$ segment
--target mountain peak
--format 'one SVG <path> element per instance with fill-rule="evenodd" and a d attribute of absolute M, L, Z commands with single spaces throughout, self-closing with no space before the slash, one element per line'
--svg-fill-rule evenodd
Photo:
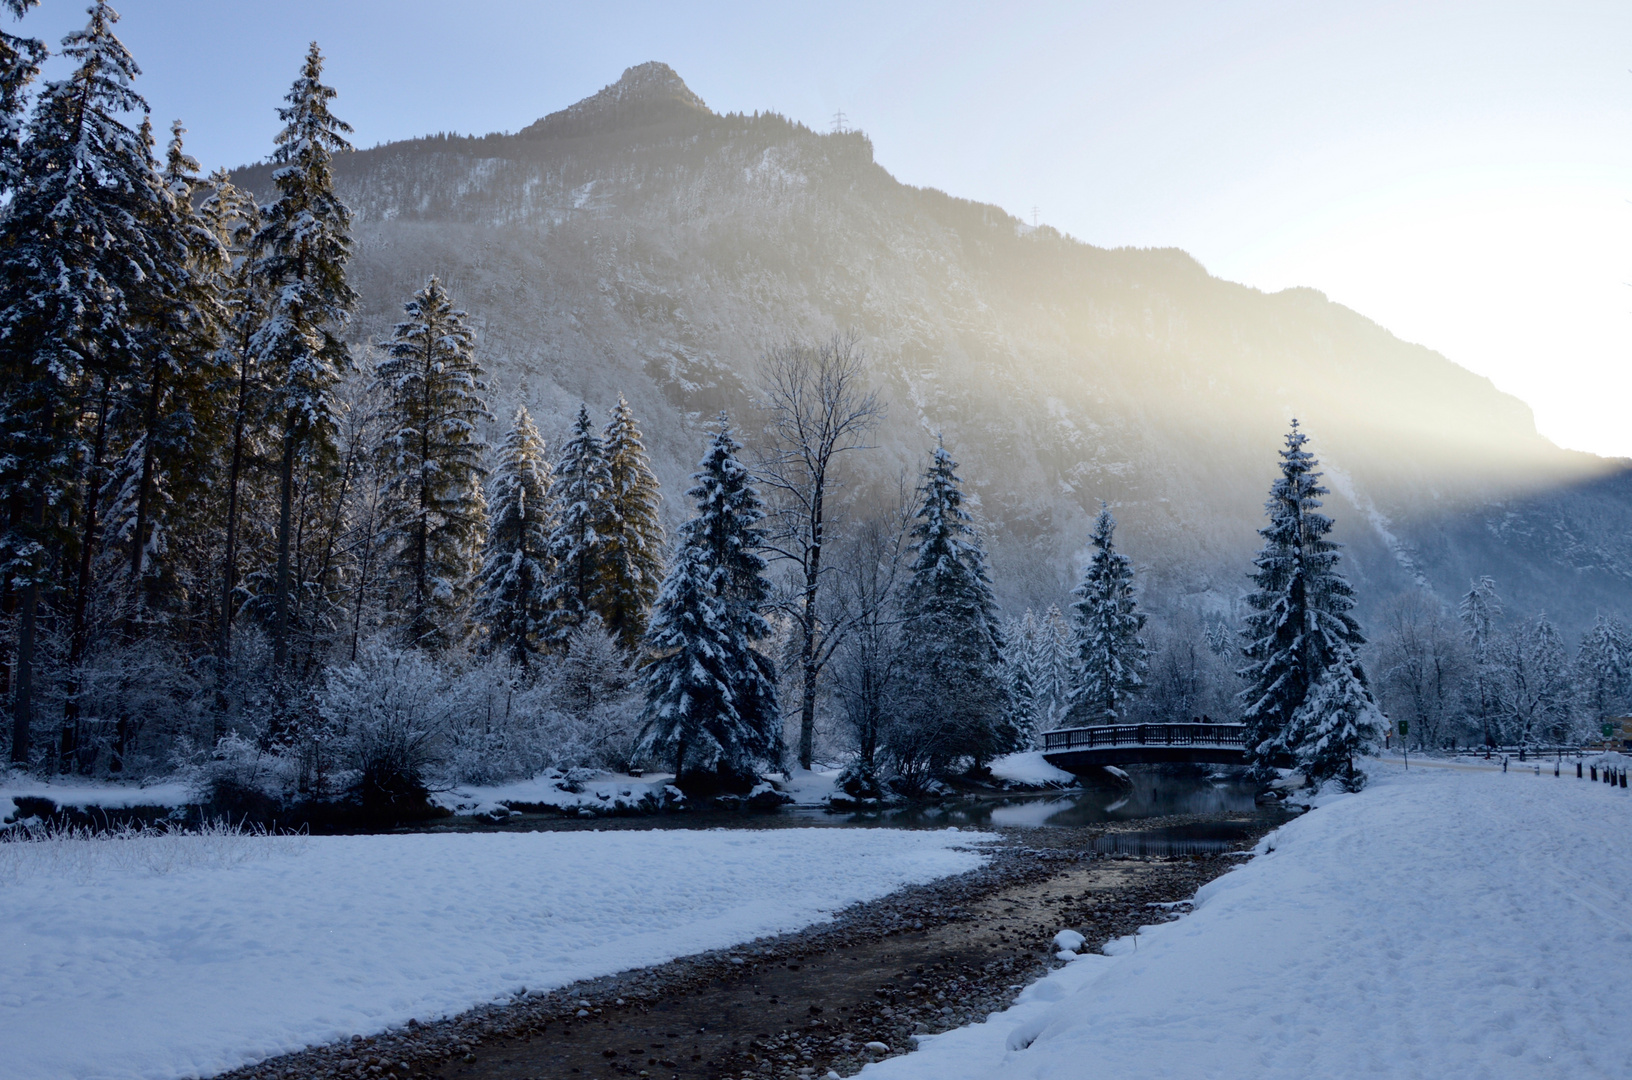
<path fill-rule="evenodd" d="M 623 127 L 643 126 L 681 117 L 713 115 L 704 101 L 690 89 L 676 72 L 665 63 L 654 61 L 627 68 L 618 81 L 565 109 L 548 115 L 519 132 L 523 138 L 544 138 L 588 134 Z"/>

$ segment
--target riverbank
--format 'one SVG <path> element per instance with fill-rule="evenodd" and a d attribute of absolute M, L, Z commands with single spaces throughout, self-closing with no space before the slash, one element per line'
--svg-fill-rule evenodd
<path fill-rule="evenodd" d="M 1057 966 L 1053 937 L 1065 926 L 1082 926 L 1091 948 L 1177 909 L 1201 886 L 1239 861 L 1229 854 L 1135 858 L 1100 853 L 1097 843 L 1127 826 L 1007 829 L 977 870 L 915 886 L 848 909 L 832 921 L 793 933 L 604 978 L 349 1044 L 320 1047 L 235 1072 L 221 1080 L 284 1077 L 347 1077 L 379 1064 L 382 1076 L 483 1080 L 553 1077 L 594 1080 L 641 1075 L 688 1080 L 745 1075 L 790 1079 L 856 1072 L 868 1062 L 910 1050 L 915 1036 L 957 1028 L 1008 1005 L 1021 988 Z M 1184 816 L 1139 822 L 1140 831 L 1232 825 L 1237 842 L 1247 846 L 1283 818 L 1243 813 L 1230 820 Z"/>
<path fill-rule="evenodd" d="M 1129 1076 L 1290 1080 L 1316 1076 L 1459 1078 L 1608 1077 L 1632 1074 L 1632 1031 L 1624 1019 L 1624 993 L 1632 962 L 1632 862 L 1625 850 L 1632 828 L 1632 802 L 1622 790 L 1565 775 L 1422 769 L 1372 763 L 1372 784 L 1358 795 L 1327 798 L 1265 839 L 1256 858 L 1199 891 L 1193 913 L 1169 925 L 1158 922 L 1064 966 L 1026 991 L 1013 1009 L 921 1043 L 921 1050 L 864 1069 L 865 1080 L 1085 1080 Z"/>

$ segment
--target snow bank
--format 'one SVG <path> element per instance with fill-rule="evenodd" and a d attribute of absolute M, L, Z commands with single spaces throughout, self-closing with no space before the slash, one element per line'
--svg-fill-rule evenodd
<path fill-rule="evenodd" d="M 138 806 L 178 807 L 198 803 L 195 786 L 185 781 L 162 782 L 145 786 L 78 780 L 52 782 L 13 772 L 0 775 L 0 819 L 12 816 L 16 810 L 16 798 L 32 797 L 49 799 L 60 807 L 99 807 L 109 809 L 123 809 Z"/>
<path fill-rule="evenodd" d="M 1621 790 L 1568 777 L 1377 767 L 1365 793 L 1322 798 L 1320 808 L 1282 828 L 1260 846 L 1261 856 L 1201 889 L 1193 914 L 1112 943 L 1107 956 L 1085 955 L 1025 990 L 1014 1007 L 986 1022 L 921 1040 L 919 1051 L 865 1068 L 865 1080 L 1146 1077 L 1284 1080 L 1361 1075 L 1397 1078 L 1511 1078 L 1632 1075 L 1632 1026 L 1626 1022 L 1626 988 L 1632 975 L 1632 863 L 1625 846 L 1632 829 L 1632 801 Z"/>
<path fill-rule="evenodd" d="M 1010 754 L 996 759 L 989 765 L 993 776 L 998 779 L 1031 786 L 1049 786 L 1074 785 L 1078 781 L 1075 776 L 1048 763 L 1040 750 Z"/>
<path fill-rule="evenodd" d="M 649 774 L 639 777 L 618 773 L 601 773 L 573 784 L 579 791 L 568 790 L 566 778 L 551 774 L 543 774 L 527 779 L 492 785 L 460 785 L 448 791 L 433 794 L 432 801 L 456 814 L 469 816 L 503 812 L 507 806 L 548 806 L 562 809 L 583 808 L 599 811 L 638 808 L 646 796 L 662 801 L 664 788 L 672 781 L 672 773 Z"/>
<path fill-rule="evenodd" d="M 269 856 L 228 866 L 185 866 L 164 874 L 107 864 L 89 880 L 28 876 L 0 885 L 0 906 L 8 913 L 0 994 L 0 1072 L 9 1080 L 140 1077 L 149 1080 L 208 1075 L 306 1045 L 452 1012 L 525 988 L 539 990 L 806 926 L 853 902 L 978 866 L 984 857 L 966 847 L 989 836 L 955 831 L 800 829 L 316 837 L 277 846 Z"/>

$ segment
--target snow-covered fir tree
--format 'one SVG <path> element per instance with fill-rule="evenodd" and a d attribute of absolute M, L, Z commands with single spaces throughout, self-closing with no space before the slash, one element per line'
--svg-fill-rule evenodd
<path fill-rule="evenodd" d="M 1044 639 L 1045 627 L 1029 607 L 1020 618 L 1008 620 L 1004 636 L 1004 663 L 1005 685 L 1010 698 L 1011 722 L 1019 734 L 1023 746 L 1030 747 L 1036 742 L 1038 732 L 1044 729 L 1049 719 L 1049 703 L 1043 688 L 1047 680 L 1045 673 L 1047 643 Z"/>
<path fill-rule="evenodd" d="M 160 181 L 161 197 L 155 200 L 146 230 L 172 270 L 161 291 L 144 295 L 145 317 L 153 328 L 148 349 L 132 372 L 123 395 L 127 438 L 113 477 L 120 491 L 111 508 L 110 526 L 126 548 L 131 580 L 138 586 L 144 617 L 155 618 L 178 588 L 172 556 L 174 533 L 205 517 L 201 507 L 213 499 L 212 468 L 230 433 L 230 379 L 219 348 L 228 318 L 221 293 L 231 254 L 196 205 L 208 184 L 198 176 L 198 163 L 183 148 L 184 127 L 174 122 Z"/>
<path fill-rule="evenodd" d="M 1624 715 L 1632 689 L 1632 636 L 1619 620 L 1599 614 L 1583 637 L 1575 663 L 1575 679 L 1579 689 L 1581 706 L 1594 726 L 1605 718 Z"/>
<path fill-rule="evenodd" d="M 941 444 L 936 447 L 920 488 L 921 505 L 913 531 L 914 559 L 904 592 L 902 616 L 902 681 L 907 688 L 890 749 L 902 774 L 943 770 L 965 756 L 980 765 L 1017 747 L 1020 735 L 1013 727 L 1002 671 L 1003 638 L 980 537 L 966 508 L 956 462 Z"/>
<path fill-rule="evenodd" d="M 679 530 L 674 561 L 659 594 L 646 640 L 651 659 L 644 672 L 646 699 L 639 753 L 674 763 L 677 776 L 712 773 L 712 782 L 740 788 L 751 782 L 757 763 L 781 760 L 781 733 L 774 664 L 754 646 L 771 634 L 763 610 L 771 596 L 762 555 L 764 507 L 750 475 L 737 458 L 740 449 L 724 413 L 688 492 L 697 512 Z"/>
<path fill-rule="evenodd" d="M 16 179 L 22 141 L 28 88 L 39 73 L 39 67 L 46 55 L 45 45 L 40 40 L 0 31 L 0 193 L 9 192 Z M 9 12 L 20 20 L 39 0 L 0 0 L 0 10 Z"/>
<path fill-rule="evenodd" d="M 488 502 L 489 533 L 476 589 L 475 618 L 486 628 L 489 646 L 526 668 L 544 632 L 547 613 L 545 597 L 551 570 L 549 500 L 552 472 L 542 440 L 526 408 L 518 406 L 495 465 Z"/>
<path fill-rule="evenodd" d="M 647 457 L 642 436 L 628 403 L 620 396 L 603 435 L 607 490 L 602 504 L 604 511 L 597 533 L 603 539 L 602 576 L 596 606 L 606 629 L 629 654 L 635 653 L 644 637 L 648 615 L 662 582 L 663 529 L 659 517 L 659 484 Z"/>
<path fill-rule="evenodd" d="M 484 372 L 474 354 L 474 331 L 435 276 L 405 305 L 406 319 L 396 325 L 375 368 L 375 379 L 388 396 L 383 434 L 378 450 L 389 490 L 382 525 L 390 549 L 385 563 L 405 642 L 425 648 L 443 647 L 462 638 L 473 579 L 487 527 L 487 512 L 483 489 L 485 444 L 475 424 L 492 418 L 486 407 Z"/>
<path fill-rule="evenodd" d="M 1071 715 L 1074 723 L 1085 725 L 1115 723 L 1124 713 L 1131 699 L 1142 690 L 1148 666 L 1148 650 L 1140 635 L 1146 617 L 1136 609 L 1132 562 L 1113 547 L 1115 520 L 1103 502 L 1091 538 L 1094 551 L 1076 591 L 1073 605 L 1074 655 Z"/>
<path fill-rule="evenodd" d="M 91 561 L 106 513 L 102 495 L 118 436 L 116 409 L 135 368 L 154 343 L 153 300 L 175 282 L 180 269 L 148 227 L 163 210 L 166 194 L 157 178 L 146 123 L 134 130 L 122 118 L 147 109 L 132 85 L 138 66 L 112 30 L 118 14 L 101 1 L 92 6 L 87 27 L 65 36 L 61 55 L 75 65 L 67 77 L 44 85 L 15 163 L 0 255 L 0 410 L 7 428 L 5 451 L 0 457 L 0 504 L 8 508 L 6 529 L 0 536 L 0 574 L 20 599 L 13 705 L 13 761 L 27 760 L 32 707 L 36 618 L 43 591 L 57 583 L 71 589 L 75 639 L 85 627 Z M 67 549 L 79 555 L 65 581 L 51 581 L 55 553 Z"/>
<path fill-rule="evenodd" d="M 606 504 L 610 487 L 605 445 L 595 430 L 586 405 L 581 405 L 570 436 L 558 458 L 551 493 L 551 553 L 554 565 L 546 600 L 549 621 L 544 635 L 550 649 L 566 650 L 571 632 L 601 607 L 609 540 L 601 531 L 608 516 Z"/>
<path fill-rule="evenodd" d="M 1487 575 L 1471 582 L 1469 590 L 1460 600 L 1459 615 L 1470 652 L 1470 669 L 1464 688 L 1464 704 L 1468 715 L 1479 725 L 1485 746 L 1495 746 L 1500 741 L 1501 717 L 1501 674 L 1496 659 L 1498 622 L 1503 614 L 1503 606 L 1495 581 Z"/>
<path fill-rule="evenodd" d="M 352 252 L 351 213 L 334 191 L 333 156 L 352 149 L 345 137 L 353 129 L 329 111 L 336 91 L 322 82 L 323 56 L 314 42 L 278 116 L 284 125 L 277 137 L 272 178 L 277 196 L 261 209 L 262 227 L 253 240 L 254 272 L 268 300 L 268 310 L 252 337 L 251 350 L 268 391 L 268 418 L 280 429 L 279 503 L 272 611 L 274 664 L 280 671 L 288 667 L 296 463 L 333 469 L 338 423 L 335 387 L 352 364 L 341 333 L 357 298 L 345 275 Z"/>
<path fill-rule="evenodd" d="M 1281 456 L 1281 474 L 1272 487 L 1265 509 L 1271 523 L 1259 531 L 1265 542 L 1255 560 L 1254 589 L 1247 598 L 1250 609 L 1243 631 L 1246 666 L 1240 673 L 1248 685 L 1241 695 L 1250 759 L 1261 774 L 1283 757 L 1292 757 L 1313 784 L 1340 775 L 1351 788 L 1364 781 L 1353 769 L 1353 758 L 1379 736 L 1382 722 L 1355 651 L 1365 640 L 1353 615 L 1353 589 L 1337 570 L 1340 546 L 1327 538 L 1333 522 L 1318 510 L 1326 489 L 1320 485 L 1316 459 L 1304 448 L 1307 438 L 1294 420 Z"/>

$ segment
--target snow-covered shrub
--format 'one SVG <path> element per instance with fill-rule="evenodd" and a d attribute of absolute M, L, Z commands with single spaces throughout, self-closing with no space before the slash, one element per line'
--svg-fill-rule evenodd
<path fill-rule="evenodd" d="M 327 724 L 321 739 L 336 746 L 344 763 L 359 774 L 355 784 L 365 803 L 392 803 L 425 795 L 424 781 L 435 756 L 437 730 L 444 726 L 450 702 L 445 674 L 419 650 L 395 648 L 382 642 L 372 642 L 360 650 L 358 661 L 331 668 L 316 701 L 317 712 Z"/>

